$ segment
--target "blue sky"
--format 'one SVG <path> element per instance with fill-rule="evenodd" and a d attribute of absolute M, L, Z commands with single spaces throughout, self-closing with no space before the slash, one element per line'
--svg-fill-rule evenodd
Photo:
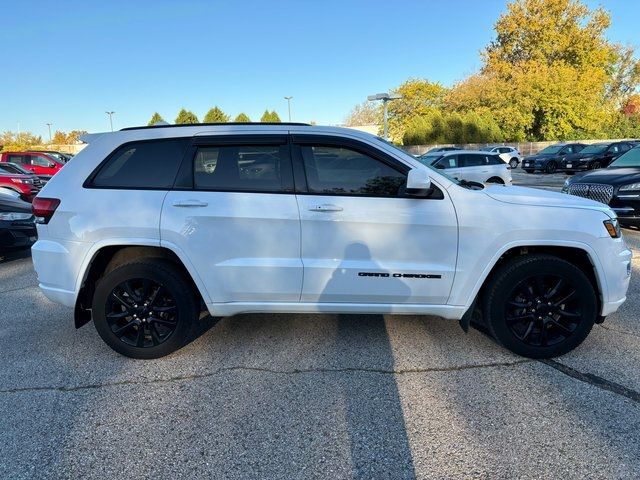
<path fill-rule="evenodd" d="M 493 24 L 505 7 L 505 0 L 346 0 L 284 1 L 230 0 L 185 0 L 33 1 L 26 0 L 5 2 L 0 37 L 3 65 L 0 77 L 0 131 L 21 129 L 48 137 L 46 123 L 52 121 L 54 130 L 85 129 L 89 131 L 108 130 L 107 110 L 114 110 L 114 128 L 145 124 L 155 110 L 172 122 L 181 106 L 193 111 L 201 118 L 211 106 L 217 105 L 233 116 L 242 111 L 257 121 L 265 108 L 275 109 L 285 121 L 287 113 L 284 95 L 292 95 L 292 120 L 334 124 L 342 122 L 351 107 L 373 93 L 390 89 L 411 77 L 420 77 L 450 85 L 479 69 L 479 51 L 493 38 Z M 639 0 L 587 1 L 590 6 L 602 5 L 613 14 L 608 38 L 640 48 L 640 34 L 636 26 L 640 13 Z"/>

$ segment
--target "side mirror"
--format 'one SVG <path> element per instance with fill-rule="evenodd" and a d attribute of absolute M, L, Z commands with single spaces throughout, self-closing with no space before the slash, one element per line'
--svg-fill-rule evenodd
<path fill-rule="evenodd" d="M 54 168 L 56 166 L 55 163 L 51 162 L 50 161 L 48 165 L 49 167 L 50 168 Z"/>
<path fill-rule="evenodd" d="M 413 196 L 428 196 L 431 192 L 432 189 L 431 182 L 428 172 L 424 169 L 415 168 L 410 170 L 407 177 L 406 194 Z"/>

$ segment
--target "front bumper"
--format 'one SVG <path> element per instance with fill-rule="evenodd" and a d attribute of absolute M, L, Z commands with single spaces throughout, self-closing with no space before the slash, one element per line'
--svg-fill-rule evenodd
<path fill-rule="evenodd" d="M 559 171 L 568 172 L 576 172 L 587 171 L 589 168 L 589 162 L 563 162 L 558 169 Z"/>
<path fill-rule="evenodd" d="M 640 225 L 640 194 L 629 194 L 619 193 L 612 198 L 609 205 L 614 211 L 618 217 L 620 223 L 628 225 Z"/>

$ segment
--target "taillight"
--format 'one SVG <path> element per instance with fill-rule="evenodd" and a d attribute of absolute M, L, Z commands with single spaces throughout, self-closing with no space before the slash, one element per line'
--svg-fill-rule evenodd
<path fill-rule="evenodd" d="M 50 198 L 45 198 L 35 197 L 32 203 L 32 211 L 36 218 L 36 223 L 45 224 L 49 223 L 50 220 L 60 203 L 60 199 Z"/>

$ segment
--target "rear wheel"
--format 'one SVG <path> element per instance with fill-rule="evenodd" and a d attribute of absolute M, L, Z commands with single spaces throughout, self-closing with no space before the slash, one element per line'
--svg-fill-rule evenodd
<path fill-rule="evenodd" d="M 519 163 L 517 159 L 516 158 L 512 158 L 509 162 L 510 167 L 513 169 L 517 168 L 517 167 Z"/>
<path fill-rule="evenodd" d="M 596 292 L 586 275 L 574 265 L 559 258 L 548 255 L 528 255 L 508 261 L 492 278 L 487 286 L 483 309 L 485 321 L 490 334 L 502 345 L 516 354 L 532 358 L 548 358 L 562 355 L 576 348 L 587 336 L 595 323 L 597 312 Z"/>
<path fill-rule="evenodd" d="M 557 163 L 554 161 L 549 161 L 545 169 L 546 173 L 552 174 L 553 172 L 554 174 L 557 169 Z"/>
<path fill-rule="evenodd" d="M 104 341 L 115 351 L 129 357 L 145 359 L 158 358 L 169 354 L 182 346 L 189 337 L 190 332 L 198 317 L 198 303 L 189 281 L 184 276 L 172 263 L 161 259 L 147 259 L 122 265 L 109 272 L 98 281 L 93 299 L 92 312 L 96 329 Z"/>

